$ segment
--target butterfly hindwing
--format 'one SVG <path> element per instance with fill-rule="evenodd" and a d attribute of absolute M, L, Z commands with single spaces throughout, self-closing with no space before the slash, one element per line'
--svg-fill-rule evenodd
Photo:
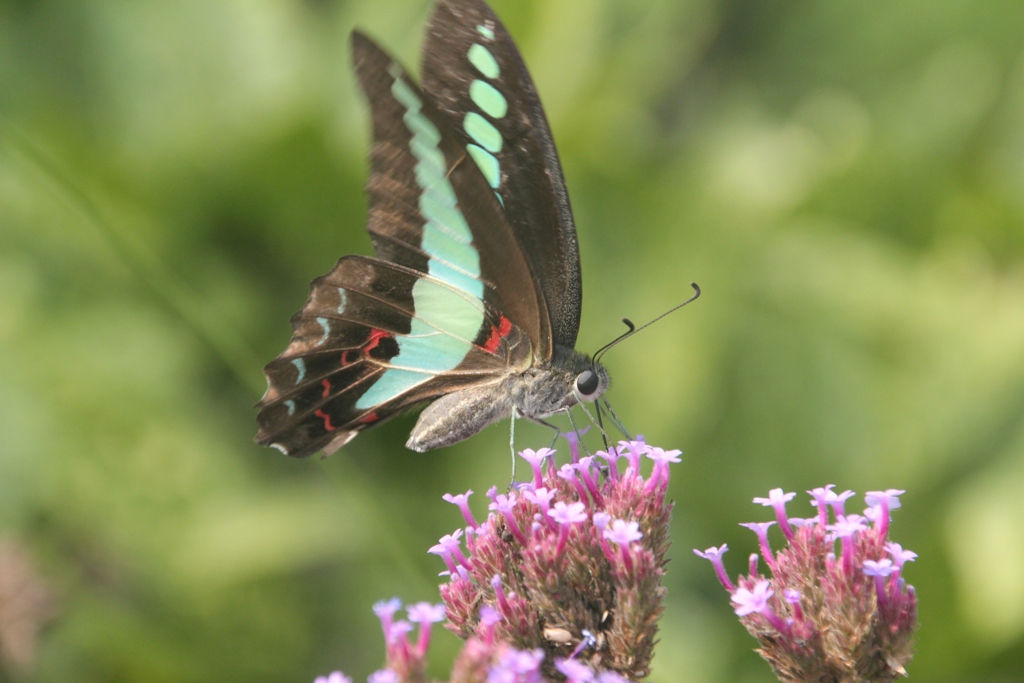
<path fill-rule="evenodd" d="M 309 301 L 293 318 L 293 339 L 284 353 L 265 367 L 270 387 L 261 402 L 259 443 L 274 445 L 291 456 L 305 456 L 323 448 L 330 453 L 360 432 L 411 406 L 461 388 L 502 376 L 510 368 L 524 369 L 528 364 L 530 344 L 524 333 L 499 312 L 441 280 L 398 265 L 366 257 L 343 257 L 332 271 L 314 281 Z"/>
<path fill-rule="evenodd" d="M 423 86 L 451 121 L 451 126 L 501 201 L 507 216 L 523 246 L 548 308 L 554 343 L 567 348 L 574 348 L 580 321 L 582 293 L 577 237 L 559 158 L 536 89 L 513 40 L 492 10 L 481 0 L 441 0 L 435 5 L 423 51 Z"/>

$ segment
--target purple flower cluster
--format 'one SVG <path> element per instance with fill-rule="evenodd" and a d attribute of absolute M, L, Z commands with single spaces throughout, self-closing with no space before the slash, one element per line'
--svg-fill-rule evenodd
<path fill-rule="evenodd" d="M 425 679 L 426 654 L 429 647 L 432 624 L 445 620 L 445 610 L 443 606 L 422 602 L 409 606 L 406 610 L 408 619 L 395 621 L 394 616 L 402 606 L 398 597 L 375 603 L 373 608 L 381 623 L 386 646 L 387 665 L 385 669 L 375 672 L 369 679 L 369 683 L 398 683 L 402 681 L 419 681 Z M 419 624 L 419 631 L 415 643 L 410 641 L 408 635 L 415 628 L 414 624 Z"/>
<path fill-rule="evenodd" d="M 917 602 L 915 590 L 902 579 L 903 564 L 916 558 L 916 554 L 887 539 L 892 510 L 900 507 L 901 490 L 867 492 L 864 515 L 846 514 L 844 505 L 854 492 L 835 493 L 832 485 L 810 491 L 817 514 L 806 519 L 787 517 L 786 504 L 796 495 L 774 488 L 767 498 L 754 498 L 754 502 L 774 509 L 776 522 L 742 524 L 756 533 L 762 555 L 751 555 L 748 573 L 732 583 L 721 560 L 728 546 L 693 552 L 711 561 L 720 581 L 729 592 L 737 614 L 748 631 L 760 641 L 762 654 L 782 681 L 797 683 L 825 681 L 890 681 L 906 675 L 905 667 L 912 655 L 912 636 L 917 624 Z M 768 529 L 777 522 L 788 545 L 774 554 L 767 539 Z M 758 572 L 761 557 L 772 574 L 770 580 Z"/>
<path fill-rule="evenodd" d="M 442 557 L 449 580 L 440 590 L 448 615 L 447 627 L 464 639 L 481 638 L 481 630 L 494 629 L 497 639 L 518 651 L 541 652 L 545 679 L 609 683 L 625 676 L 633 680 L 647 676 L 665 591 L 661 585 L 667 548 L 671 504 L 664 499 L 669 481 L 668 463 L 679 461 L 680 452 L 648 446 L 640 438 L 582 458 L 572 440 L 571 462 L 557 467 L 552 449 L 524 450 L 520 454 L 531 466 L 532 479 L 503 495 L 493 488 L 488 492 L 490 515 L 479 524 L 468 507 L 469 493 L 444 498 L 459 507 L 468 526 L 442 538 L 430 551 Z M 489 624 L 481 616 L 481 606 L 501 618 Z M 652 461 L 648 477 L 641 474 L 644 460 Z"/>
<path fill-rule="evenodd" d="M 519 454 L 531 465 L 531 481 L 518 484 L 507 493 L 488 492 L 490 515 L 479 524 L 468 505 L 471 492 L 443 497 L 460 509 L 467 526 L 441 538 L 429 551 L 444 560 L 448 580 L 440 589 L 444 605 L 421 603 L 408 607 L 406 620 L 394 618 L 402 606 L 397 598 L 373 606 L 383 628 L 387 651 L 386 667 L 370 675 L 368 683 L 423 683 L 432 624 L 447 619 L 446 627 L 466 641 L 453 667 L 449 683 L 630 683 L 648 674 L 665 592 L 661 584 L 669 541 L 668 530 L 672 505 L 665 500 L 669 479 L 669 463 L 678 462 L 680 453 L 649 446 L 641 438 L 580 458 L 577 440 L 570 439 L 571 462 L 557 467 L 553 449 L 525 450 Z M 335 672 L 315 683 L 352 683 L 341 672 Z M 409 637 L 419 624 L 417 637 Z"/>

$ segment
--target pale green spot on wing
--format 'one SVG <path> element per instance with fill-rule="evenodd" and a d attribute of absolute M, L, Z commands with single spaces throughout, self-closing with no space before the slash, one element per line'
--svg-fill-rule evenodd
<path fill-rule="evenodd" d="M 306 369 L 304 359 L 300 358 L 296 358 L 291 361 L 293 365 L 298 371 L 298 376 L 294 384 L 300 384 L 304 379 L 306 373 Z"/>
<path fill-rule="evenodd" d="M 462 294 L 443 283 L 423 276 L 413 285 L 413 296 L 415 304 L 415 317 L 437 329 L 459 338 L 471 341 L 476 335 L 483 321 L 484 307 L 482 300 Z"/>
<path fill-rule="evenodd" d="M 489 40 L 493 40 L 495 36 L 493 29 L 487 26 L 483 25 L 478 25 L 476 28 L 479 33 L 483 36 Z"/>
<path fill-rule="evenodd" d="M 473 144 L 468 144 L 467 150 L 471 157 L 480 169 L 492 189 L 496 189 L 499 185 L 501 179 L 499 162 L 495 157 L 481 147 Z"/>
<path fill-rule="evenodd" d="M 486 77 L 492 80 L 497 79 L 500 75 L 500 68 L 497 61 L 488 49 L 482 45 L 474 43 L 470 48 L 467 54 L 470 61 L 479 72 Z"/>
<path fill-rule="evenodd" d="M 433 276 L 448 283 L 449 284 L 460 289 L 469 295 L 478 298 L 483 298 L 484 288 L 482 281 L 463 272 L 437 259 L 430 259 L 428 265 L 429 273 Z"/>
<path fill-rule="evenodd" d="M 443 232 L 453 239 L 466 244 L 470 244 L 472 240 L 472 234 L 468 225 L 458 208 L 447 203 L 444 197 L 432 192 L 425 192 L 420 197 L 419 206 L 421 213 L 427 222 Z M 465 263 L 467 270 L 471 268 L 474 274 L 478 274 L 479 270 L 478 264 Z"/>
<path fill-rule="evenodd" d="M 415 111 L 409 110 L 403 115 L 403 120 L 406 126 L 415 137 L 424 139 L 435 147 L 440 140 L 440 134 L 435 125 L 426 117 L 418 113 L 419 107 L 419 103 L 417 99 L 417 106 Z"/>
<path fill-rule="evenodd" d="M 454 192 L 449 184 L 442 182 L 444 176 L 439 176 L 431 169 L 431 165 L 427 164 L 417 164 L 415 171 L 417 183 L 421 188 L 426 188 L 423 192 L 438 195 L 438 199 L 444 204 L 454 206 L 456 202 Z"/>
<path fill-rule="evenodd" d="M 410 149 L 418 160 L 417 167 L 428 187 L 440 186 L 446 183 L 447 164 L 443 155 L 434 143 L 421 136 L 414 136 L 410 142 Z M 426 119 L 421 115 L 417 115 L 421 118 Z"/>
<path fill-rule="evenodd" d="M 481 115 L 474 112 L 468 112 L 464 118 L 464 129 L 479 145 L 491 153 L 495 154 L 501 151 L 503 142 L 501 134 L 496 127 L 495 127 Z"/>
<path fill-rule="evenodd" d="M 397 77 L 393 82 L 391 90 L 394 97 L 406 108 L 408 112 L 418 112 L 422 106 L 422 102 L 413 90 L 405 81 Z"/>
<path fill-rule="evenodd" d="M 484 320 L 481 300 L 467 298 L 440 282 L 425 277 L 418 279 L 413 288 L 415 311 L 409 335 L 396 337 L 400 352 L 389 361 L 394 367 L 387 370 L 356 403 L 356 408 L 365 409 L 390 400 L 441 373 L 455 368 L 470 350 L 472 343 Z"/>
<path fill-rule="evenodd" d="M 420 320 L 414 320 L 410 336 L 401 339 L 402 352 L 401 359 L 395 358 L 391 362 L 405 368 L 425 371 L 442 372 L 458 365 L 471 348 L 471 343 L 443 333 Z"/>
<path fill-rule="evenodd" d="M 358 409 L 364 409 L 371 408 L 392 399 L 432 378 L 430 374 L 398 369 L 390 369 L 382 374 L 377 380 L 359 399 L 354 406 Z"/>
<path fill-rule="evenodd" d="M 323 345 L 327 340 L 329 336 L 330 332 L 330 323 L 328 319 L 324 317 L 317 317 L 316 319 L 318 323 L 323 329 L 323 334 L 321 338 L 317 343 L 318 346 Z"/>
<path fill-rule="evenodd" d="M 461 240 L 453 239 L 447 231 L 439 230 L 435 224 L 427 223 L 424 229 L 422 244 L 422 248 L 432 256 L 454 267 L 460 268 L 470 274 L 479 273 L 479 256 L 475 248 Z"/>
<path fill-rule="evenodd" d="M 409 144 L 411 152 L 416 159 L 415 178 L 421 192 L 418 204 L 424 223 L 420 246 L 428 256 L 428 277 L 421 277 L 414 283 L 412 291 L 414 314 L 409 335 L 395 337 L 400 351 L 388 362 L 392 367 L 384 372 L 356 403 L 357 409 L 366 409 L 391 400 L 436 376 L 459 365 L 472 348 L 472 342 L 484 322 L 484 286 L 480 278 L 479 254 L 472 246 L 472 232 L 457 205 L 457 198 L 447 175 L 447 161 L 438 146 L 441 137 L 437 128 L 422 112 L 422 102 L 413 89 L 403 80 L 401 69 L 394 65 L 389 71 L 395 79 L 391 88 L 392 95 L 407 109 L 402 119 L 412 136 Z M 485 125 L 472 124 L 483 138 L 482 144 L 494 145 L 494 134 L 497 134 L 497 150 L 501 147 L 501 135 L 485 119 L 476 115 Z M 497 64 L 490 53 L 485 50 L 477 59 L 483 66 L 481 73 L 498 73 Z M 483 98 L 493 107 L 495 98 L 484 93 Z"/>
<path fill-rule="evenodd" d="M 494 87 L 488 83 L 478 79 L 471 82 L 469 93 L 472 100 L 481 110 L 489 116 L 496 119 L 502 118 L 506 115 L 508 108 L 508 103 L 504 96 Z"/>

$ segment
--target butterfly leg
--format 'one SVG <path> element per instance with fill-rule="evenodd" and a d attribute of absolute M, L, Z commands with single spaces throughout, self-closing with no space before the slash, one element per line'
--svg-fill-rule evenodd
<path fill-rule="evenodd" d="M 610 450 L 610 445 L 606 434 L 603 428 L 603 420 L 601 406 L 599 402 L 596 402 L 595 405 L 596 409 L 597 421 L 599 429 L 601 430 L 602 436 L 606 451 Z"/>
<path fill-rule="evenodd" d="M 549 448 L 554 449 L 555 446 L 557 442 L 558 438 L 561 434 L 561 430 L 557 430 L 554 435 L 552 441 L 549 446 Z"/>
<path fill-rule="evenodd" d="M 592 425 L 596 426 L 601 433 L 604 441 L 607 446 L 608 443 L 608 438 L 607 434 L 599 422 L 595 420 L 593 416 L 590 412 L 582 402 L 577 404 L 583 411 L 590 421 Z"/>
<path fill-rule="evenodd" d="M 622 422 L 618 417 L 609 402 L 604 398 L 604 403 L 614 424 L 628 440 L 632 440 L 632 437 Z"/>
<path fill-rule="evenodd" d="M 512 408 L 510 422 L 510 443 L 509 441 L 511 460 L 511 478 L 507 490 L 511 490 L 515 484 L 516 466 L 515 437 L 515 422 L 518 415 L 518 408 L 514 406 Z"/>
<path fill-rule="evenodd" d="M 581 432 L 577 426 L 571 414 L 571 410 L 567 407 L 565 410 L 566 415 L 567 415 L 571 425 L 578 438 L 578 442 L 583 448 L 586 452 L 588 456 L 592 455 L 587 447 L 583 441 Z"/>
<path fill-rule="evenodd" d="M 549 448 L 554 448 L 558 438 L 561 434 L 561 430 L 558 426 L 543 419 L 539 418 L 531 418 L 533 422 L 544 426 L 554 430 L 555 434 Z"/>

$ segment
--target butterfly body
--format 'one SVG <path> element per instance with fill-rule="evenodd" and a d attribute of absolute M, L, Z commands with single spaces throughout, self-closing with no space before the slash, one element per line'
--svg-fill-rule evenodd
<path fill-rule="evenodd" d="M 368 228 L 377 257 L 344 256 L 329 273 L 313 281 L 308 302 L 292 319 L 293 337 L 285 351 L 265 368 L 269 387 L 260 404 L 258 441 L 296 457 L 339 449 L 358 433 L 416 405 L 428 403 L 406 445 L 418 452 L 458 442 L 511 415 L 539 420 L 601 395 L 609 383 L 605 369 L 574 349 L 582 304 L 577 237 L 557 155 L 534 85 L 510 36 L 483 0 L 440 0 L 434 9 L 424 50 L 422 91 L 395 61 L 363 34 L 352 33 L 356 76 L 370 104 L 374 143 L 370 153 Z"/>
<path fill-rule="evenodd" d="M 546 367 L 530 367 L 521 373 L 511 374 L 493 384 L 473 387 L 448 394 L 431 403 L 422 413 L 406 445 L 412 450 L 421 452 L 458 442 L 475 434 L 490 424 L 514 416 L 538 420 L 566 411 L 578 403 L 580 398 L 575 389 L 576 381 L 582 372 L 595 371 L 599 379 L 599 393 L 603 393 L 609 381 L 606 369 L 573 350 L 556 349 L 556 361 Z"/>

